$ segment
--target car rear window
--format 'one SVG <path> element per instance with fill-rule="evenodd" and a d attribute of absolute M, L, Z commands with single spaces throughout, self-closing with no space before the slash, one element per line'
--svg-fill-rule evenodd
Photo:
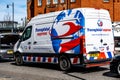
<path fill-rule="evenodd" d="M 19 39 L 19 35 L 1 35 L 0 38 L 0 44 L 5 44 L 9 45 L 10 44 L 14 45 L 17 41 Z"/>

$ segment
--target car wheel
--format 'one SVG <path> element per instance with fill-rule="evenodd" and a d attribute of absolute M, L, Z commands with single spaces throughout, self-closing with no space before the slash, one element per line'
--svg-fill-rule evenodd
<path fill-rule="evenodd" d="M 15 61 L 16 65 L 20 66 L 21 65 L 23 64 L 23 60 L 21 54 L 16 54 L 15 57 Z"/>
<path fill-rule="evenodd" d="M 120 74 L 120 61 L 117 66 L 117 72 L 119 76 Z"/>
<path fill-rule="evenodd" d="M 65 56 L 60 56 L 59 61 L 59 66 L 61 70 L 66 71 L 70 69 L 71 68 L 71 64 L 69 59 Z"/>

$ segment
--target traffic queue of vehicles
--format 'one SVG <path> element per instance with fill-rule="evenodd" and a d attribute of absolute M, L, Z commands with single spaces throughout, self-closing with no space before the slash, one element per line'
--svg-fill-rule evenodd
<path fill-rule="evenodd" d="M 14 57 L 16 65 L 21 65 L 26 62 L 47 63 L 51 63 L 58 64 L 61 70 L 68 70 L 70 69 L 72 65 L 79 65 L 86 68 L 91 67 L 100 66 L 109 64 L 112 59 L 112 61 L 110 65 L 110 70 L 115 70 L 119 75 L 120 73 L 120 64 L 119 59 L 116 64 L 117 64 L 117 67 L 114 66 L 114 60 L 118 57 L 114 57 L 114 33 L 113 33 L 111 20 L 108 11 L 103 9 L 87 8 L 75 8 L 77 9 L 66 10 L 55 12 L 44 14 L 39 15 L 31 19 L 31 20 L 27 25 L 20 38 L 16 43 L 12 49 L 6 50 L 7 54 L 12 54 L 12 52 Z M 11 46 L 12 44 L 10 41 L 9 45 Z"/>

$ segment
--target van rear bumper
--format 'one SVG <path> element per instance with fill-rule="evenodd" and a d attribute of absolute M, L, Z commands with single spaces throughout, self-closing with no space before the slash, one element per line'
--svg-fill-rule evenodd
<path fill-rule="evenodd" d="M 99 66 L 109 65 L 111 60 L 112 59 L 106 59 L 102 60 L 98 60 L 87 62 L 86 61 L 85 66 L 86 68 Z"/>
<path fill-rule="evenodd" d="M 85 66 L 86 68 L 93 67 L 102 66 L 109 65 L 111 63 L 109 62 L 103 62 L 99 63 L 94 63 L 86 64 Z"/>

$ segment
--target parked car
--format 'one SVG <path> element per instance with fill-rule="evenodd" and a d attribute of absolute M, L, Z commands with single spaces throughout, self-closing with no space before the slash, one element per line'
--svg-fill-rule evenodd
<path fill-rule="evenodd" d="M 20 34 L 14 33 L 0 33 L 0 59 L 11 58 L 13 58 L 13 48 L 15 43 L 16 43 L 20 36 L 18 35 Z"/>
<path fill-rule="evenodd" d="M 119 55 L 115 55 L 113 59 L 110 63 L 110 71 L 114 73 L 118 73 L 116 74 L 120 75 L 120 53 Z"/>

